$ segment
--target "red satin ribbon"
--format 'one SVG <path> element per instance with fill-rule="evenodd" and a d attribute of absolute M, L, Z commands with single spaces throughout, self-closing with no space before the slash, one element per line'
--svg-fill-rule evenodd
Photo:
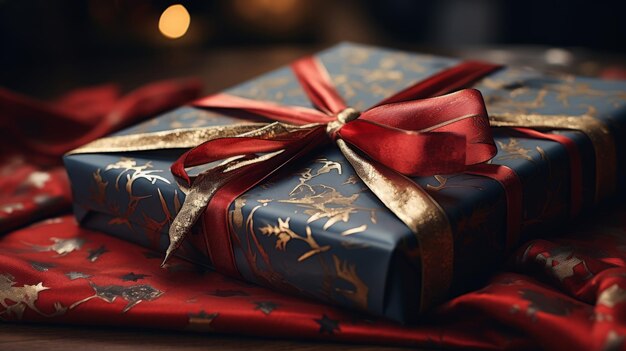
<path fill-rule="evenodd" d="M 228 208 L 236 198 L 271 175 L 283 165 L 336 138 L 342 139 L 371 158 L 398 172 L 408 176 L 422 176 L 454 173 L 466 171 L 491 159 L 497 152 L 493 139 L 485 106 L 480 92 L 473 89 L 459 90 L 501 66 L 479 62 L 465 62 L 440 72 L 388 98 L 362 113 L 358 119 L 343 124 L 332 133 L 326 133 L 327 123 L 335 121 L 337 115 L 347 107 L 333 86 L 328 74 L 318 61 L 310 56 L 293 63 L 292 69 L 303 89 L 317 109 L 281 105 L 270 102 L 252 100 L 224 94 L 213 95 L 196 101 L 193 105 L 199 107 L 250 113 L 278 121 L 305 126 L 301 131 L 279 138 L 268 139 L 253 137 L 220 138 L 208 141 L 186 152 L 171 167 L 174 175 L 191 182 L 185 168 L 242 155 L 252 156 L 258 153 L 283 151 L 263 163 L 229 172 L 230 179 L 211 199 L 204 216 L 205 229 L 212 228 L 206 238 L 212 262 L 219 271 L 235 276 L 239 275 L 233 255 L 228 220 Z M 510 175 L 499 172 L 487 172 L 489 177 L 493 177 L 506 184 Z M 519 196 L 510 195 L 511 202 Z M 505 191 L 509 194 L 510 190 L 505 185 Z M 520 209 L 519 204 L 512 209 Z"/>
<path fill-rule="evenodd" d="M 571 183 L 570 190 L 570 216 L 574 217 L 581 212 L 583 204 L 582 193 L 583 186 L 582 171 L 582 163 L 578 147 L 573 140 L 563 135 L 545 133 L 531 129 L 525 128 L 512 128 L 523 135 L 533 138 L 549 140 L 560 143 L 566 150 L 570 164 Z"/>

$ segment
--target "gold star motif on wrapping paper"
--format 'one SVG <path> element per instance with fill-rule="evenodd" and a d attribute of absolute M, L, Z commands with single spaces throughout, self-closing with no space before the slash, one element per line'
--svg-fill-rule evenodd
<path fill-rule="evenodd" d="M 617 304 L 621 303 L 626 301 L 626 290 L 621 288 L 617 284 L 613 284 L 608 288 L 602 291 L 599 296 L 597 300 L 597 305 L 603 305 L 607 307 L 612 308 Z"/>

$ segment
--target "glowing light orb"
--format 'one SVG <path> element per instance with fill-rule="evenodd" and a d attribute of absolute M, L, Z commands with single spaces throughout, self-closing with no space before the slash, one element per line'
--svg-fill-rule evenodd
<path fill-rule="evenodd" d="M 161 15 L 158 24 L 159 31 L 166 37 L 172 39 L 176 39 L 185 35 L 190 25 L 191 20 L 190 15 L 186 8 L 180 4 L 170 5 Z"/>

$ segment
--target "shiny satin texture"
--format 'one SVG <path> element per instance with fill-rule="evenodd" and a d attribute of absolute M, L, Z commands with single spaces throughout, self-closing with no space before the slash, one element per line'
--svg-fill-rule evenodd
<path fill-rule="evenodd" d="M 171 167 L 172 173 L 187 182 L 186 186 L 211 190 L 203 192 L 202 201 L 191 199 L 187 211 L 181 210 L 170 228 L 170 246 L 167 251 L 166 261 L 185 237 L 202 210 L 206 207 L 204 223 L 218 229 L 206 237 L 210 257 L 216 270 L 239 277 L 232 251 L 231 232 L 227 219 L 227 207 L 244 192 L 268 177 L 296 156 L 333 141 L 338 142 L 343 153 L 357 155 L 356 150 L 365 154 L 366 158 L 354 157 L 353 167 L 366 169 L 370 161 L 382 164 L 385 173 L 394 172 L 409 176 L 462 172 L 493 157 L 496 151 L 482 97 L 478 91 L 469 89 L 431 98 L 416 99 L 457 90 L 499 67 L 495 65 L 475 62 L 463 63 L 441 72 L 360 113 L 347 107 L 332 85 L 325 69 L 314 58 L 308 57 L 293 63 L 292 68 L 301 85 L 318 110 L 286 106 L 221 94 L 197 100 L 193 106 L 221 110 L 242 111 L 282 122 L 302 125 L 296 138 L 293 133 L 275 134 L 244 135 L 209 140 L 186 152 Z M 365 176 L 361 179 L 379 197 L 387 191 L 397 195 L 383 203 L 414 232 L 419 241 L 422 254 L 422 289 L 420 298 L 422 309 L 431 306 L 445 294 L 452 280 L 452 263 L 434 257 L 453 257 L 452 232 L 445 213 L 424 191 L 406 191 L 416 187 L 412 182 L 395 184 L 390 180 L 395 177 Z M 229 172 L 223 171 L 221 176 L 203 177 L 203 184 L 189 178 L 184 168 L 236 157 L 256 158 L 257 153 L 277 153 L 264 160 Z M 350 121 L 340 117 L 345 114 L 351 115 Z"/>
<path fill-rule="evenodd" d="M 577 222 L 550 240 L 534 240 L 523 245 L 511 256 L 508 264 L 483 287 L 452 299 L 432 311 L 421 325 L 405 326 L 276 292 L 229 278 L 215 272 L 199 272 L 196 266 L 176 258 L 172 259 L 164 270 L 160 268 L 161 255 L 113 237 L 79 227 L 71 215 L 50 218 L 0 238 L 0 319 L 10 323 L 25 322 L 141 328 L 255 336 L 264 337 L 258 342 L 269 342 L 267 338 L 280 338 L 333 341 L 390 346 L 396 345 L 430 349 L 458 348 L 488 350 L 505 349 L 590 350 L 626 350 L 626 206 L 622 204 L 611 209 L 605 208 L 582 222 Z M 10 324 L 2 332 L 10 333 Z"/>
<path fill-rule="evenodd" d="M 156 82 L 144 86 L 122 96 L 115 85 L 106 85 L 80 89 L 67 93 L 54 102 L 44 102 L 0 88 L 0 127 L 2 131 L 0 161 L 0 233 L 26 225 L 34 220 L 66 211 L 71 207 L 71 195 L 67 175 L 61 164 L 61 156 L 72 149 L 143 119 L 180 105 L 197 97 L 201 90 L 201 84 L 195 79 Z"/>
<path fill-rule="evenodd" d="M 10 323 L 26 322 L 144 328 L 255 336 L 281 338 L 336 341 L 365 344 L 398 345 L 428 349 L 466 348 L 477 349 L 626 350 L 626 207 L 624 203 L 605 206 L 583 221 L 560 227 L 550 240 L 534 240 L 523 244 L 482 288 L 457 297 L 436 308 L 417 326 L 406 326 L 278 293 L 226 277 L 216 272 L 198 272 L 197 267 L 175 258 L 164 269 L 160 269 L 161 255 L 113 237 L 79 227 L 69 212 L 70 193 L 65 174 L 59 167 L 51 169 L 13 161 L 8 157 L 0 166 L 3 201 L 2 208 L 0 247 L 0 319 L 8 323 L 2 332 L 10 333 Z M 26 149 L 22 154 L 29 160 L 42 156 L 37 151 Z M 59 203 L 35 201 L 45 197 L 68 199 Z M 14 225 L 26 228 L 6 234 Z M 60 217 L 51 216 L 50 211 L 67 213 Z M 159 100 L 173 102 L 166 95 Z M 140 117 L 129 113 L 126 117 L 132 119 Z"/>

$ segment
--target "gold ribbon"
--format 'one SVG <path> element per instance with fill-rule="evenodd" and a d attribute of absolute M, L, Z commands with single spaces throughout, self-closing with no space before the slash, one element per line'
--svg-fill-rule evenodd
<path fill-rule="evenodd" d="M 443 209 L 419 186 L 407 178 L 362 157 L 355 152 L 342 140 L 338 139 L 337 144 L 360 178 L 372 191 L 415 235 L 420 249 L 422 261 L 421 308 L 425 308 L 444 298 L 451 284 L 453 273 L 453 236 L 449 221 Z M 141 151 L 195 147 L 202 142 L 221 137 L 234 137 L 255 136 L 269 139 L 290 133 L 296 133 L 316 125 L 295 126 L 278 122 L 267 124 L 259 123 L 184 129 L 108 137 L 97 140 L 69 153 L 74 154 Z M 196 177 L 191 188 L 187 189 L 184 184 L 180 184 L 186 194 L 186 198 L 170 229 L 170 246 L 167 250 L 165 261 L 175 251 L 190 228 L 199 219 L 210 200 L 217 190 L 230 179 L 229 172 L 270 158 L 281 152 L 271 153 L 252 159 L 235 159 L 225 160 L 222 164 L 201 173 Z M 337 120 L 328 124 L 327 133 L 332 134 L 341 125 L 359 117 L 358 111 L 348 107 L 337 116 Z"/>
<path fill-rule="evenodd" d="M 595 169 L 596 176 L 595 193 L 595 202 L 597 203 L 611 195 L 615 191 L 617 183 L 617 172 L 616 168 L 617 160 L 615 141 L 608 128 L 601 120 L 588 115 L 575 116 L 559 115 L 525 114 L 519 114 L 504 113 L 500 114 L 490 114 L 490 125 L 500 127 L 541 128 L 560 129 L 578 131 L 584 133 L 591 141 L 594 149 L 596 166 Z"/>
<path fill-rule="evenodd" d="M 360 156 L 339 138 L 336 143 L 357 174 L 368 187 L 411 231 L 417 238 L 421 255 L 422 282 L 420 307 L 424 309 L 444 298 L 452 283 L 454 249 L 453 234 L 446 214 L 436 201 L 430 197 L 426 191 L 409 179 Z M 97 140 L 69 153 L 74 154 L 141 151 L 195 147 L 201 143 L 215 138 L 252 136 L 272 138 L 290 133 L 298 133 L 315 125 L 296 126 L 278 122 L 270 123 L 255 123 L 182 129 L 108 137 Z M 503 127 L 544 128 L 574 130 L 585 133 L 593 143 L 596 159 L 596 202 L 612 193 L 616 185 L 616 154 L 614 141 L 607 127 L 599 120 L 590 116 L 575 116 L 524 114 L 497 114 L 489 116 L 492 126 Z M 249 159 L 231 159 L 198 175 L 191 190 L 182 185 L 187 198 L 172 224 L 170 234 L 171 245 L 166 252 L 166 260 L 181 242 L 185 234 L 201 215 L 214 194 L 229 178 L 228 173 L 232 170 L 252 165 L 277 155 L 281 151 Z M 358 112 L 352 109 L 345 109 L 337 120 L 328 124 L 327 132 L 332 134 L 341 124 L 358 117 Z"/>

